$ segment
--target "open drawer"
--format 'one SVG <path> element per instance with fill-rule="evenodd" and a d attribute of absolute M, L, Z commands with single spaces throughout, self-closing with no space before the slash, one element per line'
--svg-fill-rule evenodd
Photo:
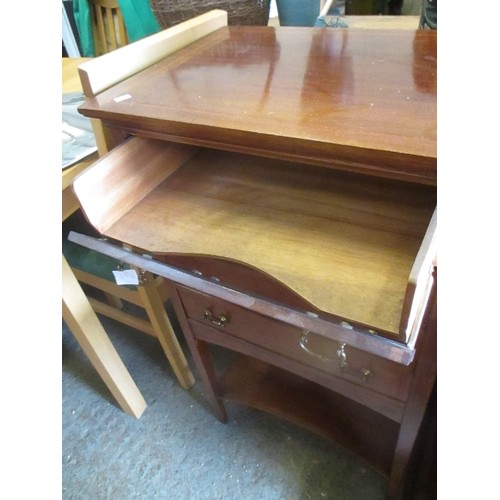
<path fill-rule="evenodd" d="M 435 257 L 436 199 L 435 187 L 366 176 L 265 158 L 200 148 L 134 136 L 114 149 L 79 176 L 72 185 L 90 223 L 103 235 L 168 262 L 168 257 L 187 257 L 185 271 L 196 272 L 196 267 L 189 267 L 189 258 L 224 261 L 248 268 L 277 282 L 311 306 L 301 312 L 340 324 L 345 332 L 360 331 L 374 338 L 390 339 L 408 348 L 413 348 L 432 281 L 432 270 Z M 217 275 L 218 285 L 224 286 L 224 279 Z"/>

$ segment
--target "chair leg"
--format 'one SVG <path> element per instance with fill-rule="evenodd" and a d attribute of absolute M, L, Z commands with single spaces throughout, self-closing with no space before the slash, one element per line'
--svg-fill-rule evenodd
<path fill-rule="evenodd" d="M 147 405 L 143 397 L 115 349 L 97 317 L 66 260 L 63 255 L 62 260 L 62 300 L 63 318 L 78 342 L 106 385 L 125 412 L 138 418 L 142 415 Z"/>
<path fill-rule="evenodd" d="M 154 277 L 151 273 L 147 272 L 143 274 L 144 282 L 138 287 L 138 291 L 143 301 L 143 307 L 145 308 L 154 330 L 156 333 L 167 358 L 169 361 L 180 384 L 184 389 L 188 389 L 194 384 L 195 380 L 180 345 L 174 332 L 157 288 Z"/>

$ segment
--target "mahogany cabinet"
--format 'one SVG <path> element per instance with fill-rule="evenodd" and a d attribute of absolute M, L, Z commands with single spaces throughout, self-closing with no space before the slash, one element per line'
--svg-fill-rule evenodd
<path fill-rule="evenodd" d="M 170 282 L 171 298 L 199 373 L 218 418 L 226 420 L 224 400 L 233 399 L 280 416 L 347 446 L 389 477 L 388 497 L 397 497 L 436 376 L 436 32 L 384 31 L 308 28 L 222 27 L 86 101 L 80 112 L 103 123 L 111 150 L 75 181 L 74 189 L 90 223 L 115 244 L 73 234 L 73 240 L 165 277 Z M 221 376 L 215 371 L 209 351 L 212 343 L 236 353 L 236 362 Z"/>

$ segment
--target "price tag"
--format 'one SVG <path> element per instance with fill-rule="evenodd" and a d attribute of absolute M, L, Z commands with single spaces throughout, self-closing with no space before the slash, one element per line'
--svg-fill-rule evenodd
<path fill-rule="evenodd" d="M 139 279 L 136 270 L 132 269 L 125 270 L 116 270 L 112 271 L 117 285 L 139 285 Z"/>

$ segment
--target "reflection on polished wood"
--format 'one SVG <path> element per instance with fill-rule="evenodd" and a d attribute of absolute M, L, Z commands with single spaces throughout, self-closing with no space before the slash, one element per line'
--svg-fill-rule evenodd
<path fill-rule="evenodd" d="M 81 109 L 83 113 L 136 133 L 188 143 L 287 159 L 434 184 L 436 177 L 436 33 L 429 31 L 391 30 L 341 30 L 289 28 L 232 27 L 221 29 L 90 100 Z"/>

